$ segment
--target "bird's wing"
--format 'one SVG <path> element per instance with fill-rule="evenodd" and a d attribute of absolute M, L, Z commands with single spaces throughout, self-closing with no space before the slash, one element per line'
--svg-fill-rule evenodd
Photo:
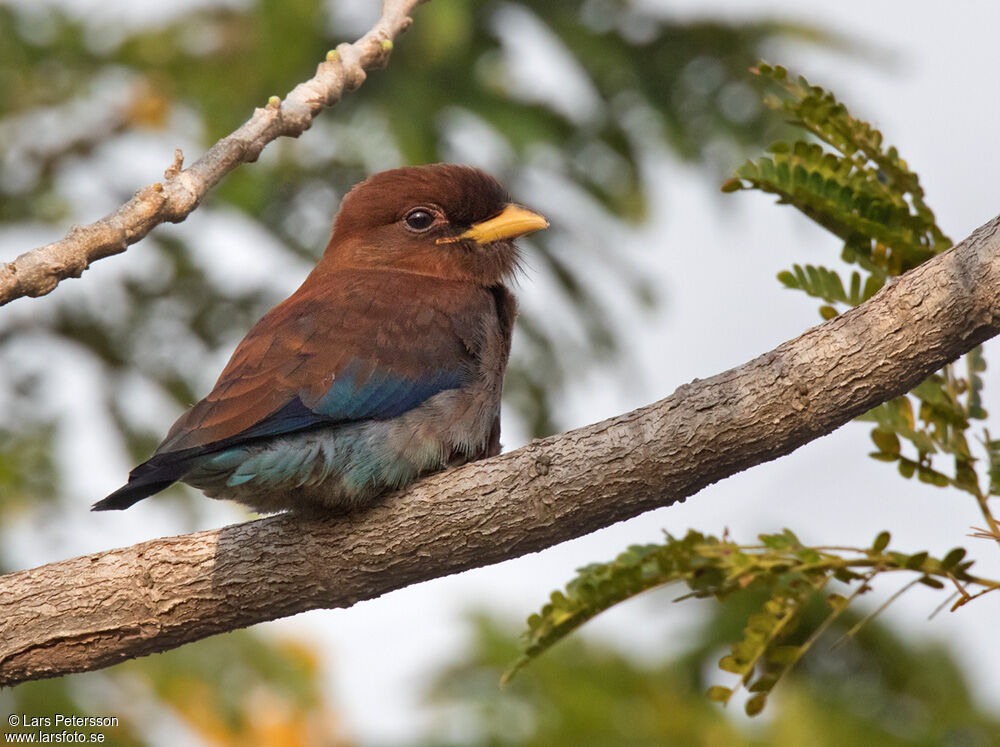
<path fill-rule="evenodd" d="M 441 391 L 460 387 L 474 373 L 477 336 L 482 334 L 482 314 L 491 310 L 492 300 L 487 292 L 473 286 L 399 272 L 343 271 L 322 277 L 311 277 L 296 294 L 267 314 L 241 342 L 210 394 L 187 411 L 172 427 L 156 454 L 211 451 L 250 440 L 338 422 L 396 417 Z"/>

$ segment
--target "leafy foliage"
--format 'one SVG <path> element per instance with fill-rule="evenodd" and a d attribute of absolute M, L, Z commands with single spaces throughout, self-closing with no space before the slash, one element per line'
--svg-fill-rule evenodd
<path fill-rule="evenodd" d="M 668 536 L 665 543 L 631 547 L 611 563 L 587 566 L 537 614 L 529 617 L 523 653 L 507 671 L 506 678 L 599 612 L 652 587 L 684 580 L 692 591 L 686 596 L 723 598 L 764 588 L 769 598 L 748 619 L 742 637 L 718 663 L 753 694 L 744 705 L 749 716 L 759 714 L 774 686 L 858 595 L 869 592 L 872 579 L 891 570 L 918 573 L 913 582 L 940 589 L 951 583 L 957 590 L 953 609 L 1000 587 L 997 581 L 969 576 L 965 548 L 957 548 L 938 561 L 924 552 L 907 555 L 886 550 L 890 536 L 884 531 L 867 551 L 804 547 L 788 529 L 781 535 L 761 535 L 762 546 L 747 547 L 691 532 L 682 540 Z M 743 165 L 723 186 L 723 192 L 754 189 L 778 195 L 780 203 L 789 204 L 844 241 L 840 260 L 858 266 L 845 284 L 836 268 L 797 264 L 777 276 L 784 285 L 824 301 L 819 313 L 827 320 L 839 315 L 837 306 L 855 307 L 877 293 L 887 281 L 951 247 L 951 241 L 938 227 L 918 179 L 893 147 L 884 145 L 882 133 L 854 116 L 831 94 L 778 66 L 759 64 L 754 72 L 777 86 L 783 95 L 768 94 L 764 100 L 797 127 L 821 141 L 776 142 L 767 149 L 771 155 Z M 886 402 L 858 419 L 877 423 L 871 434 L 875 459 L 897 464 L 900 475 L 940 487 L 953 486 L 974 496 L 989 527 L 978 535 L 1000 541 L 1000 529 L 986 501 L 1000 486 L 1000 444 L 984 430 L 981 440 L 989 470 L 984 487 L 967 439 L 972 420 L 986 419 L 981 397 L 985 361 L 979 348 L 966 355 L 964 376 L 954 363 L 935 373 L 906 395 Z M 803 644 L 792 647 L 784 643 L 813 597 L 824 592 L 830 613 Z M 728 703 L 734 688 L 717 685 L 708 690 L 709 699 Z M 849 597 L 824 590 L 832 579 L 855 587 Z M 953 469 L 946 473 L 934 459 L 936 454 L 953 459 Z M 970 584 L 981 588 L 974 596 L 965 589 Z M 902 441 L 908 442 L 915 453 L 904 453 Z"/>
<path fill-rule="evenodd" d="M 664 543 L 633 546 L 610 562 L 582 567 L 563 592 L 554 592 L 540 613 L 529 617 L 521 655 L 505 672 L 503 682 L 508 682 L 519 669 L 608 607 L 655 587 L 683 581 L 691 591 L 677 599 L 713 597 L 720 600 L 737 594 L 766 593 L 766 602 L 748 618 L 742 637 L 719 662 L 720 669 L 739 675 L 739 682 L 753 694 L 744 706 L 749 716 L 759 713 L 774 686 L 813 644 L 820 634 L 842 614 L 852 599 L 871 590 L 872 579 L 881 574 L 903 572 L 915 574 L 913 581 L 939 590 L 952 583 L 963 593 L 959 605 L 971 597 L 962 585 L 981 586 L 985 591 L 999 588 L 1000 584 L 969 574 L 972 560 L 965 560 L 965 549 L 957 548 L 938 560 L 923 552 L 907 554 L 888 550 L 889 533 L 881 533 L 870 548 L 848 549 L 804 546 L 788 528 L 780 534 L 760 535 L 760 544 L 748 546 L 691 531 L 682 539 L 668 535 Z M 829 608 L 828 615 L 804 643 L 789 646 L 785 641 L 796 630 L 803 612 L 822 591 Z M 734 688 L 717 685 L 708 690 L 709 699 L 728 703 Z M 826 589 L 833 580 L 854 588 L 849 598 Z"/>
<path fill-rule="evenodd" d="M 789 288 L 801 290 L 826 302 L 819 310 L 826 319 L 837 315 L 837 305 L 854 307 L 876 293 L 888 278 L 897 276 L 950 247 L 952 242 L 938 226 L 917 177 L 893 146 L 886 146 L 881 132 L 853 116 L 833 95 L 780 67 L 760 64 L 755 72 L 774 83 L 785 96 L 768 95 L 767 102 L 825 145 L 803 141 L 774 143 L 769 149 L 773 155 L 741 166 L 723 190 L 756 189 L 779 195 L 779 202 L 790 204 L 844 241 L 841 260 L 859 266 L 845 285 L 836 270 L 808 265 L 779 273 L 778 279 Z M 878 424 L 872 433 L 876 459 L 897 463 L 900 475 L 934 485 L 958 487 L 983 502 L 993 486 L 981 484 L 968 440 L 970 421 L 987 418 L 981 401 L 982 373 L 987 367 L 979 347 L 965 356 L 964 369 L 952 363 L 920 384 L 910 394 L 879 406 L 860 418 Z M 946 472 L 935 463 L 935 455 L 952 460 L 952 469 Z M 982 435 L 989 465 L 994 465 L 988 432 Z M 915 454 L 903 454 L 900 439 L 910 442 Z"/>
<path fill-rule="evenodd" d="M 889 277 L 899 275 L 952 245 L 937 225 L 918 179 L 892 145 L 885 148 L 882 133 L 866 122 L 857 119 L 830 93 L 800 77 L 793 79 L 783 67 L 760 64 L 755 69 L 758 75 L 778 85 L 786 96 L 767 95 L 765 102 L 789 117 L 790 123 L 820 139 L 828 148 L 811 141 L 777 142 L 768 147 L 772 155 L 744 164 L 722 187 L 727 192 L 751 188 L 778 195 L 780 204 L 790 204 L 844 241 L 841 260 L 860 267 L 845 285 L 836 270 L 808 265 L 780 273 L 778 279 L 789 288 L 798 289 L 827 302 L 820 310 L 825 319 L 836 315 L 836 304 L 855 306 L 874 295 Z"/>
<path fill-rule="evenodd" d="M 952 242 L 937 226 L 933 212 L 927 207 L 919 180 L 893 146 L 885 147 L 882 133 L 866 122 L 857 119 L 830 93 L 800 77 L 793 79 L 783 67 L 760 64 L 755 69 L 758 75 L 776 84 L 787 95 L 783 98 L 770 94 L 764 100 L 789 118 L 790 123 L 820 139 L 831 151 L 816 143 L 802 141 L 773 143 L 768 149 L 773 156 L 745 163 L 723 187 L 724 191 L 757 189 L 778 195 L 780 203 L 789 203 L 844 241 L 842 259 L 849 264 L 858 264 L 865 274 L 865 294 L 841 301 L 855 305 L 877 291 L 888 277 L 900 274 L 950 247 Z M 786 275 L 781 280 L 793 288 L 792 279 Z"/>

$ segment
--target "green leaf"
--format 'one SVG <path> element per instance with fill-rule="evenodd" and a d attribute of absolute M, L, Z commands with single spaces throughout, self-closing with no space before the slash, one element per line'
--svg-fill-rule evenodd
<path fill-rule="evenodd" d="M 797 661 L 801 652 L 801 647 L 792 645 L 780 645 L 770 649 L 767 656 L 768 660 L 774 664 L 785 666 L 791 665 Z"/>
<path fill-rule="evenodd" d="M 877 536 L 873 543 L 871 550 L 873 554 L 882 554 L 890 542 L 891 537 L 890 533 L 887 531 L 882 531 Z"/>
<path fill-rule="evenodd" d="M 745 711 L 747 715 L 752 717 L 757 715 L 762 712 L 766 704 L 767 695 L 763 693 L 758 693 L 747 700 L 745 704 Z"/>
<path fill-rule="evenodd" d="M 777 674 L 771 673 L 765 673 L 759 677 L 747 688 L 750 693 L 769 693 L 777 683 L 779 678 Z"/>
<path fill-rule="evenodd" d="M 778 619 L 774 614 L 766 613 L 758 613 L 750 616 L 747 625 L 747 630 L 766 634 L 771 632 L 778 623 Z"/>
<path fill-rule="evenodd" d="M 732 655 L 726 655 L 721 658 L 718 663 L 719 669 L 736 674 L 742 674 L 744 671 L 744 665 Z"/>
<path fill-rule="evenodd" d="M 938 487 L 947 487 L 951 482 L 947 476 L 940 472 L 929 467 L 918 465 L 917 472 L 918 480 Z"/>
<path fill-rule="evenodd" d="M 791 272 L 785 270 L 778 273 L 777 278 L 779 281 L 787 287 L 793 289 L 798 289 L 801 287 L 797 280 L 795 275 Z"/>
<path fill-rule="evenodd" d="M 826 601 L 833 610 L 839 612 L 846 608 L 849 602 L 846 598 L 839 594 L 832 593 L 827 596 Z"/>
<path fill-rule="evenodd" d="M 900 442 L 898 436 L 892 432 L 876 428 L 871 433 L 871 438 L 881 453 L 897 456 L 900 454 Z"/>
<path fill-rule="evenodd" d="M 957 565 L 966 555 L 966 549 L 961 547 L 956 547 L 947 553 L 941 561 L 941 565 L 942 569 L 947 570 L 951 569 Z"/>
<path fill-rule="evenodd" d="M 774 550 L 784 551 L 794 546 L 795 542 L 784 534 L 762 534 L 757 536 L 761 542 L 767 547 Z"/>
<path fill-rule="evenodd" d="M 731 688 L 716 685 L 709 688 L 706 693 L 707 698 L 712 701 L 722 703 L 724 704 L 728 702 L 733 692 Z"/>

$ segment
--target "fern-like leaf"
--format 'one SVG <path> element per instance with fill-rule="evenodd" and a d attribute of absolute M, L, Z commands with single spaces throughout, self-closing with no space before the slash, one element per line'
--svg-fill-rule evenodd
<path fill-rule="evenodd" d="M 680 540 L 668 534 L 664 543 L 632 546 L 611 562 L 584 566 L 563 591 L 554 591 L 548 604 L 528 619 L 528 628 L 522 638 L 522 654 L 504 673 L 502 683 L 507 683 L 525 665 L 607 608 L 654 587 L 683 581 L 690 591 L 677 599 L 714 597 L 721 598 L 766 590 L 768 596 L 762 607 L 748 618 L 742 637 L 719 662 L 720 669 L 738 676 L 737 687 L 744 686 L 753 694 L 746 707 L 751 716 L 762 710 L 768 694 L 793 665 L 805 654 L 826 627 L 860 595 L 871 590 L 870 582 L 879 574 L 902 571 L 916 574 L 913 582 L 939 589 L 952 582 L 981 586 L 984 591 L 1000 588 L 1000 583 L 971 576 L 964 549 L 958 547 L 939 560 L 923 551 L 909 554 L 889 550 L 890 534 L 882 531 L 870 547 L 855 549 L 804 546 L 795 534 L 787 529 L 778 534 L 760 535 L 758 545 L 738 545 L 724 535 L 722 539 L 692 531 Z M 827 592 L 828 619 L 803 643 L 792 646 L 788 641 L 806 607 L 833 580 L 855 587 L 850 597 Z M 734 691 L 734 687 L 715 686 L 707 693 L 710 699 L 726 703 Z M 895 448 L 889 432 L 879 431 L 876 443 L 882 450 L 891 451 Z"/>

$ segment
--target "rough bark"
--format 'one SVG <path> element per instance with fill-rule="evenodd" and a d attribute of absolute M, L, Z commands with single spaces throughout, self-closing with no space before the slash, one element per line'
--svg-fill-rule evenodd
<path fill-rule="evenodd" d="M 352 44 L 340 44 L 318 67 L 314 77 L 298 85 L 282 100 L 274 97 L 237 130 L 219 141 L 189 168 L 182 168 L 183 157 L 178 149 L 173 164 L 165 171 L 164 180 L 138 190 L 129 201 L 108 215 L 89 225 L 73 227 L 63 239 L 24 253 L 12 261 L 0 264 L 0 306 L 22 296 L 40 296 L 49 293 L 64 279 L 80 276 L 94 261 L 120 253 L 164 222 L 181 222 L 194 210 L 212 187 L 240 164 L 255 161 L 267 144 L 281 136 L 297 137 L 310 127 L 313 120 L 323 109 L 337 103 L 344 93 L 357 89 L 365 80 L 367 71 L 384 66 L 392 48 L 392 40 L 410 25 L 409 13 L 423 0 L 385 0 L 379 20 L 368 33 Z"/>
<path fill-rule="evenodd" d="M 711 483 L 787 453 L 886 400 L 906 392 L 938 368 L 1000 332 L 1000 221 L 997 217 L 956 247 L 892 282 L 868 302 L 737 368 L 683 386 L 666 399 L 611 419 L 533 443 L 513 452 L 430 477 L 367 512 L 321 520 L 285 515 L 72 559 L 0 577 L 0 685 L 94 669 L 255 623 L 321 607 L 344 607 L 410 584 L 537 551 L 658 507 L 681 501 Z"/>

